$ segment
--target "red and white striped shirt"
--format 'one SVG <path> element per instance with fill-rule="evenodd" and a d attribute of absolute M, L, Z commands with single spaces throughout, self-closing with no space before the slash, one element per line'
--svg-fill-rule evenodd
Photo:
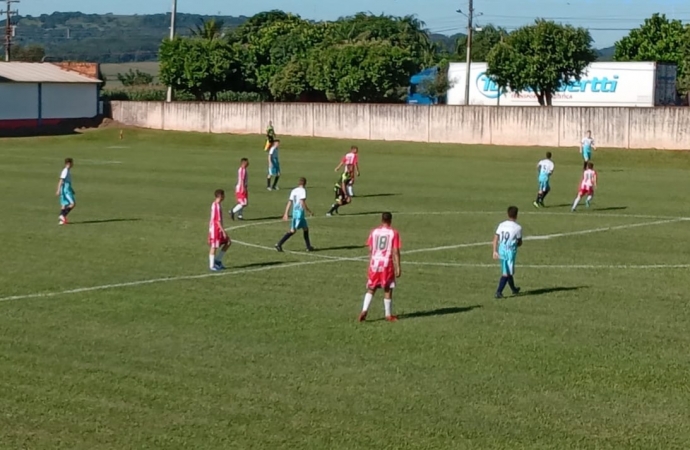
<path fill-rule="evenodd" d="M 596 186 L 597 178 L 597 174 L 595 170 L 591 169 L 588 169 L 584 171 L 583 176 L 581 183 L 581 188 L 590 188 Z"/>
<path fill-rule="evenodd" d="M 366 245 L 370 248 L 370 257 L 369 272 L 371 276 L 373 273 L 387 272 L 393 273 L 394 268 L 392 263 L 393 251 L 402 248 L 398 231 L 388 226 L 381 226 L 371 231 Z"/>
<path fill-rule="evenodd" d="M 354 165 L 358 164 L 358 154 L 353 152 L 348 152 L 343 158 L 341 162 L 344 164 L 349 165 Z"/>
<path fill-rule="evenodd" d="M 248 186 L 248 177 L 247 172 L 245 167 L 240 166 L 238 170 L 238 179 L 235 190 L 236 193 L 246 193 Z"/>
<path fill-rule="evenodd" d="M 221 208 L 221 204 L 218 202 L 213 202 L 211 208 L 211 213 L 209 225 L 209 233 L 214 234 L 218 232 L 223 229 L 223 217 Z"/>

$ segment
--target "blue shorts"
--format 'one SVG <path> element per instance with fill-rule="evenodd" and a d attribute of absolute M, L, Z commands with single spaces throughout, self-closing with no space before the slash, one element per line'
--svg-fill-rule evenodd
<path fill-rule="evenodd" d="M 504 276 L 510 276 L 514 275 L 515 271 L 515 256 L 509 256 L 504 258 L 502 256 L 501 260 L 502 274 Z"/>
<path fill-rule="evenodd" d="M 273 164 L 271 168 L 270 166 L 268 170 L 268 175 L 273 176 L 279 176 L 280 174 L 280 165 L 278 164 Z"/>
<path fill-rule="evenodd" d="M 70 188 L 66 188 L 68 189 L 62 189 L 60 195 L 60 203 L 62 207 L 67 206 L 71 204 L 75 204 L 75 198 L 74 191 Z"/>
<path fill-rule="evenodd" d="M 291 230 L 296 230 L 309 228 L 306 219 L 303 217 L 293 217 L 291 223 Z"/>
<path fill-rule="evenodd" d="M 582 154 L 584 160 L 586 161 L 590 161 L 591 159 L 591 152 L 584 151 Z"/>
<path fill-rule="evenodd" d="M 549 190 L 550 190 L 550 184 L 548 179 L 544 180 L 540 179 L 539 182 L 539 191 L 541 192 L 545 192 Z"/>

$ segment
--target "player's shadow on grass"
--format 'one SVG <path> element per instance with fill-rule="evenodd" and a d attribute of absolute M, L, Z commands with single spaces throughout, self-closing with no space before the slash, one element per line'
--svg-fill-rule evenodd
<path fill-rule="evenodd" d="M 598 211 L 610 211 L 623 210 L 627 209 L 627 206 L 621 206 L 617 207 L 613 207 L 597 208 L 593 208 L 593 210 Z"/>
<path fill-rule="evenodd" d="M 268 262 L 264 262 L 248 264 L 240 266 L 233 267 L 230 269 L 246 269 L 257 268 L 275 266 L 285 264 L 285 262 L 283 261 L 272 261 Z"/>
<path fill-rule="evenodd" d="M 587 288 L 587 286 L 578 286 L 564 287 L 555 287 L 536 289 L 532 290 L 524 291 L 519 294 L 519 297 L 528 296 L 536 296 L 549 294 L 559 292 L 565 292 L 574 291 Z"/>
<path fill-rule="evenodd" d="M 384 197 L 397 196 L 402 194 L 394 193 L 380 193 L 378 194 L 356 195 L 354 198 L 367 198 Z"/>
<path fill-rule="evenodd" d="M 366 245 L 344 245 L 346 246 L 342 246 L 323 248 L 318 248 L 317 251 L 321 251 L 342 250 L 353 250 L 366 248 Z"/>
<path fill-rule="evenodd" d="M 244 219 L 244 221 L 250 221 L 248 222 L 255 221 L 274 220 L 282 219 L 283 216 L 270 216 L 268 217 L 252 218 L 248 219 Z"/>
<path fill-rule="evenodd" d="M 379 215 L 384 211 L 370 211 L 366 212 L 350 213 L 344 214 L 340 214 L 344 216 L 346 215 L 349 216 L 362 216 L 375 215 Z"/>
<path fill-rule="evenodd" d="M 86 221 L 70 222 L 71 225 L 76 225 L 101 224 L 108 223 L 125 222 L 129 222 L 140 221 L 143 219 L 137 218 L 117 218 L 113 219 L 92 220 Z"/>
<path fill-rule="evenodd" d="M 398 319 L 405 319 L 420 318 L 441 316 L 457 314 L 469 312 L 475 309 L 483 308 L 481 305 L 472 305 L 474 306 L 462 307 L 449 307 L 431 310 L 408 313 L 398 315 Z"/>

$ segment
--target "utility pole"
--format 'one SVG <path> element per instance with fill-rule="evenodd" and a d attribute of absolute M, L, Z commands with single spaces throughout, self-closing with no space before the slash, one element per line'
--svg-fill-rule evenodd
<path fill-rule="evenodd" d="M 470 103 L 470 79 L 471 71 L 472 39 L 474 28 L 474 4 L 473 0 L 468 0 L 468 13 L 464 14 L 461 10 L 457 10 L 457 12 L 466 16 L 468 20 L 467 28 L 466 51 L 466 69 L 465 92 L 465 104 L 467 107 Z"/>
<path fill-rule="evenodd" d="M 175 35 L 175 27 L 177 8 L 177 0 L 173 0 L 172 5 L 171 19 L 170 32 L 170 40 L 174 39 Z M 168 86 L 166 100 L 168 103 L 172 102 L 172 86 Z"/>
<path fill-rule="evenodd" d="M 4 14 L 6 19 L 5 30 L 5 61 L 8 62 L 11 60 L 11 50 L 12 42 L 14 35 L 14 28 L 12 24 L 12 16 L 18 14 L 18 11 L 12 11 L 12 3 L 19 3 L 19 0 L 5 0 L 6 6 L 5 11 L 0 11 L 0 15 Z"/>

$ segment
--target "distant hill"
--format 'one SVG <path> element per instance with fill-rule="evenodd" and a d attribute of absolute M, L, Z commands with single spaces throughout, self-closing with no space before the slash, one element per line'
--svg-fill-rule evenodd
<path fill-rule="evenodd" d="M 20 16 L 17 22 L 16 41 L 19 45 L 40 44 L 46 49 L 46 55 L 53 58 L 108 63 L 121 63 L 143 61 L 155 61 L 161 41 L 169 35 L 170 14 L 141 15 L 85 14 L 77 12 L 57 12 L 49 15 L 33 16 Z M 224 22 L 228 28 L 235 27 L 246 21 L 248 17 L 216 16 L 209 16 L 190 14 L 178 14 L 176 27 L 179 34 L 185 34 L 202 20 L 213 18 Z M 0 21 L 0 27 L 4 26 L 4 21 Z"/>
<path fill-rule="evenodd" d="M 431 41 L 435 43 L 439 44 L 446 50 L 452 53 L 456 51 L 456 44 L 458 39 L 466 35 L 459 33 L 449 36 L 442 34 L 435 33 L 431 33 L 429 36 Z"/>
<path fill-rule="evenodd" d="M 613 61 L 614 58 L 615 46 L 610 46 L 612 47 L 608 47 L 601 49 L 597 50 L 598 57 L 598 61 Z"/>
<path fill-rule="evenodd" d="M 140 15 L 86 14 L 78 12 L 56 12 L 49 15 L 19 17 L 16 30 L 16 43 L 23 46 L 37 43 L 45 47 L 48 58 L 106 63 L 122 63 L 155 61 L 161 41 L 169 35 L 170 14 Z M 214 16 L 179 13 L 177 17 L 177 32 L 183 35 L 188 33 L 190 29 L 204 20 L 214 19 L 223 21 L 226 27 L 235 28 L 249 19 L 244 16 Z M 441 34 L 432 33 L 429 38 L 450 52 L 454 52 L 457 39 L 465 35 L 460 33 L 449 36 Z M 601 60 L 611 60 L 613 53 L 613 47 L 598 51 Z M 4 28 L 4 19 L 0 24 L 0 29 Z"/>

